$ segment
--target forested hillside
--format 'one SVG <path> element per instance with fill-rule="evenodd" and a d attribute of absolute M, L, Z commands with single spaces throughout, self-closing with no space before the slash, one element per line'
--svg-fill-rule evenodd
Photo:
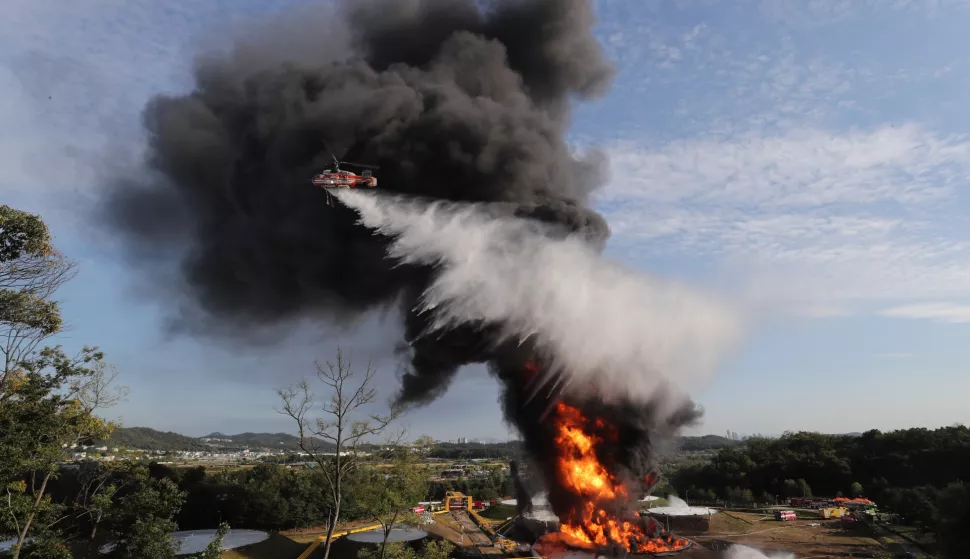
<path fill-rule="evenodd" d="M 686 452 L 707 451 L 733 447 L 741 444 L 741 441 L 734 440 L 718 435 L 705 435 L 703 436 L 691 436 L 679 437 L 679 450 Z"/>
<path fill-rule="evenodd" d="M 117 428 L 111 435 L 108 440 L 100 443 L 110 446 L 123 447 L 138 449 L 159 450 L 171 451 L 176 450 L 198 450 L 204 448 L 204 444 L 199 439 L 172 432 L 164 432 L 144 427 L 134 427 L 130 428 Z"/>
<path fill-rule="evenodd" d="M 880 507 L 898 513 L 907 522 L 921 524 L 938 532 L 944 542 L 970 549 L 966 527 L 970 526 L 970 475 L 970 427 L 955 426 L 933 430 L 917 428 L 883 433 L 874 429 L 858 435 L 828 435 L 804 432 L 788 434 L 776 439 L 749 439 L 739 446 L 720 450 L 710 461 L 684 466 L 671 474 L 671 484 L 682 495 L 688 492 L 693 499 L 772 502 L 775 498 L 803 496 L 865 496 L 875 500 Z"/>

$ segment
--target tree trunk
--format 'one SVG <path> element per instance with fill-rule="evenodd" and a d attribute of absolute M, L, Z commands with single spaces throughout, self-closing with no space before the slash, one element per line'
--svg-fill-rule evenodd
<path fill-rule="evenodd" d="M 388 524 L 384 528 L 384 536 L 381 548 L 380 559 L 386 559 L 386 547 L 389 537 L 390 532 L 393 528 L 399 513 L 395 513 Z"/>
<path fill-rule="evenodd" d="M 337 415 L 337 438 L 335 446 L 335 467 L 332 486 L 331 486 L 334 503 L 334 511 L 331 523 L 328 527 L 327 536 L 324 549 L 323 559 L 329 559 L 329 554 L 332 546 L 333 534 L 338 523 L 342 497 L 342 483 L 343 477 L 341 453 L 343 449 L 342 441 L 343 429 L 343 415 Z M 324 464 L 320 461 L 317 462 L 323 468 Z M 341 395 L 339 390 L 337 393 L 339 399 Z"/>
<path fill-rule="evenodd" d="M 25 541 L 32 521 L 35 517 L 41 501 L 46 490 L 46 486 L 51 475 L 51 472 L 46 472 L 41 485 L 35 496 L 33 507 L 27 516 L 25 522 L 18 535 L 17 541 L 14 548 L 15 550 L 12 554 L 12 559 L 19 559 L 21 548 Z"/>
<path fill-rule="evenodd" d="M 92 526 L 89 538 L 89 541 L 93 542 L 95 539 L 99 525 L 103 515 L 100 511 L 94 519 L 93 518 Z"/>
<path fill-rule="evenodd" d="M 340 500 L 338 495 L 335 505 L 332 519 L 328 527 L 323 553 L 323 559 L 328 559 L 332 544 L 334 531 L 339 519 L 340 505 Z"/>
<path fill-rule="evenodd" d="M 380 559 L 386 559 L 386 547 L 389 537 L 391 527 L 384 527 L 384 533 L 383 540 L 381 545 L 380 554 Z"/>

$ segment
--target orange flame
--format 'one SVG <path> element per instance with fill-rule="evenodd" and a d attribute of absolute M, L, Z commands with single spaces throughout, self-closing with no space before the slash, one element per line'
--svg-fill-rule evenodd
<path fill-rule="evenodd" d="M 617 510 L 628 500 L 629 494 L 627 487 L 603 466 L 596 454 L 596 447 L 605 442 L 612 442 L 616 437 L 615 429 L 599 418 L 590 421 L 576 408 L 561 402 L 556 406 L 556 421 L 558 432 L 555 441 L 560 451 L 558 466 L 560 481 L 565 488 L 581 499 L 584 504 L 560 522 L 560 535 L 563 542 L 571 546 L 593 549 L 617 544 L 632 553 L 672 551 L 687 547 L 690 543 L 682 538 L 658 537 L 656 523 L 649 521 L 651 528 L 647 529 L 640 521 L 620 520 L 606 510 Z M 656 481 L 654 474 L 648 474 L 643 480 L 649 485 Z"/>

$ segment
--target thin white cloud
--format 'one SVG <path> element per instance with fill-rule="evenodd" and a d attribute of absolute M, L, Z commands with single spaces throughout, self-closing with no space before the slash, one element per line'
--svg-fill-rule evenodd
<path fill-rule="evenodd" d="M 792 314 L 808 318 L 824 319 L 829 318 L 839 318 L 851 315 L 851 313 L 842 307 L 820 304 L 811 304 L 802 306 L 796 306 L 792 308 Z"/>
<path fill-rule="evenodd" d="M 733 141 L 686 140 L 653 147 L 618 143 L 611 151 L 613 182 L 599 194 L 598 203 L 608 215 L 616 244 L 656 255 L 718 262 L 738 294 L 754 305 L 783 308 L 803 316 L 826 317 L 846 315 L 882 301 L 907 302 L 917 300 L 970 297 L 970 244 L 959 203 L 970 182 L 970 138 L 941 135 L 914 124 L 838 132 L 810 129 L 770 135 L 748 134 Z"/>
<path fill-rule="evenodd" d="M 688 140 L 673 142 L 656 149 L 646 149 L 628 145 L 615 146 L 611 153 L 615 175 L 623 178 L 602 193 L 602 201 L 638 199 L 653 202 L 690 202 L 728 206 L 791 208 L 820 206 L 835 203 L 868 203 L 891 201 L 908 204 L 940 199 L 950 194 L 954 186 L 964 184 L 970 165 L 970 140 L 961 136 L 939 136 L 913 124 L 837 133 L 816 129 L 793 130 L 774 137 L 751 133 L 732 141 Z"/>
<path fill-rule="evenodd" d="M 927 301 L 957 301 L 970 296 L 970 224 L 965 226 L 970 182 L 970 138 L 963 134 L 965 113 L 957 96 L 968 67 L 949 49 L 948 27 L 937 29 L 930 20 L 944 15 L 956 22 L 970 15 L 970 0 L 754 0 L 747 2 L 708 0 L 671 18 L 655 17 L 620 2 L 601 4 L 600 10 L 609 16 L 602 28 L 625 39 L 608 46 L 621 65 L 617 100 L 626 95 L 639 103 L 619 103 L 624 117 L 617 121 L 616 141 L 611 148 L 614 181 L 597 198 L 615 233 L 610 248 L 629 258 L 650 257 L 668 262 L 689 261 L 691 273 L 728 288 L 753 305 L 818 318 L 870 312 L 880 308 Z M 872 44 L 843 37 L 834 42 L 818 40 L 811 28 L 831 24 L 858 27 L 871 17 L 919 24 L 913 31 L 923 38 L 927 48 L 901 58 L 895 46 L 884 48 Z"/>
<path fill-rule="evenodd" d="M 808 28 L 840 23 L 878 13 L 895 12 L 917 17 L 934 18 L 939 17 L 949 10 L 970 8 L 970 1 L 966 0 L 787 0 L 760 0 L 759 7 L 762 15 L 771 22 L 782 23 L 793 27 Z"/>
<path fill-rule="evenodd" d="M 929 320 L 947 323 L 970 323 L 970 305 L 949 303 L 950 302 L 933 302 L 898 306 L 886 309 L 881 312 L 883 316 L 900 318 Z"/>
<path fill-rule="evenodd" d="M 630 106 L 635 116 L 621 126 L 642 126 L 644 118 L 653 120 L 669 109 L 678 116 L 677 128 L 721 139 L 743 130 L 768 128 L 785 129 L 796 127 L 808 119 L 817 121 L 847 110 L 857 111 L 854 87 L 865 83 L 875 73 L 859 61 L 800 51 L 790 37 L 772 32 L 753 44 L 749 29 L 732 25 L 724 12 L 704 11 L 704 19 L 689 19 L 675 24 L 663 18 L 654 17 L 642 10 L 631 10 L 629 2 L 604 3 L 598 7 L 605 17 L 601 24 L 608 52 L 621 65 L 615 91 L 617 96 L 643 99 L 650 110 Z M 879 75 L 880 87 L 891 87 L 894 81 Z M 747 22 L 757 17 L 757 12 L 748 9 L 742 19 Z M 676 103 L 676 107 L 654 105 L 658 101 Z M 647 134 L 663 134 L 662 130 L 652 129 Z M 727 4 L 722 3 L 714 9 L 725 9 Z"/>
<path fill-rule="evenodd" d="M 933 100 L 940 91 L 962 91 L 962 74 L 967 65 L 952 48 L 954 22 L 968 21 L 970 0 L 705 0 L 682 12 L 671 4 L 661 3 L 671 17 L 658 16 L 640 8 L 639 2 L 599 2 L 600 26 L 609 53 L 620 65 L 612 107 L 626 115 L 610 123 L 614 134 L 626 137 L 671 139 L 686 136 L 723 140 L 754 131 L 781 131 L 817 127 L 841 129 L 854 123 L 875 123 L 914 117 L 943 127 L 954 121 L 945 115 L 962 112 L 959 99 L 936 104 Z M 876 31 L 860 40 L 848 27 L 871 27 L 872 19 L 908 26 L 924 47 L 917 50 L 901 49 L 890 35 Z M 821 38 L 817 25 L 842 24 L 834 40 Z M 936 30 L 937 22 L 945 18 L 949 25 Z"/>
<path fill-rule="evenodd" d="M 914 357 L 914 354 L 910 353 L 882 353 L 875 356 L 880 357 L 895 359 L 906 359 Z"/>

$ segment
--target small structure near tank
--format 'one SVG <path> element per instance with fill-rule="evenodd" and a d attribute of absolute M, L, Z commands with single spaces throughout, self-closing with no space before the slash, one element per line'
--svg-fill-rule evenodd
<path fill-rule="evenodd" d="M 712 516 L 720 511 L 712 508 L 681 505 L 673 505 L 675 506 L 657 507 L 651 508 L 641 512 L 641 516 L 648 516 L 655 520 L 667 531 L 677 532 L 682 531 L 705 532 L 709 530 Z"/>
<path fill-rule="evenodd" d="M 516 523 L 526 529 L 530 534 L 533 540 L 545 534 L 559 530 L 560 521 L 557 515 L 552 512 L 547 497 L 541 493 L 532 497 L 531 502 L 532 504 L 531 511 L 520 515 L 516 519 Z M 502 505 L 518 506 L 517 499 L 510 499 L 501 501 Z"/>

